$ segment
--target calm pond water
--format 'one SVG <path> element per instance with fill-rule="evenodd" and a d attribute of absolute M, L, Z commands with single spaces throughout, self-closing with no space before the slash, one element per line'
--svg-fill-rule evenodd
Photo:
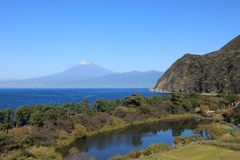
<path fill-rule="evenodd" d="M 185 119 L 187 120 L 169 121 L 163 121 L 155 123 L 149 124 L 144 124 L 136 126 L 130 126 L 120 131 L 116 131 L 113 133 L 99 134 L 93 137 L 85 139 L 81 139 L 76 141 L 70 145 L 66 147 L 59 149 L 58 151 L 63 154 L 65 158 L 68 157 L 69 151 L 72 147 L 76 147 L 81 153 L 79 154 L 85 153 L 91 157 L 93 156 L 101 160 L 106 160 L 109 158 L 118 154 L 124 155 L 128 153 L 132 150 L 140 150 L 143 148 L 145 148 L 154 143 L 159 143 L 161 142 L 170 145 L 172 145 L 175 137 L 180 136 L 185 137 L 183 136 L 196 135 L 193 131 L 199 124 L 204 123 L 209 123 L 209 122 L 192 119 Z M 204 131 L 201 136 L 206 139 L 211 139 L 211 137 Z"/>

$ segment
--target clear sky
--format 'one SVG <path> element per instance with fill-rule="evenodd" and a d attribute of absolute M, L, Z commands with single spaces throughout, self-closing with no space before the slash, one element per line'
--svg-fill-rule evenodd
<path fill-rule="evenodd" d="M 178 59 L 187 53 L 202 55 L 219 49 L 228 42 L 240 34 L 240 0 L 0 0 L 0 79 L 4 79 L 13 78 L 20 79 L 37 77 L 54 74 L 65 70 L 73 66 L 82 60 L 87 59 L 98 65 L 116 72 L 128 72 L 132 70 L 145 71 L 152 70 L 165 71 Z"/>

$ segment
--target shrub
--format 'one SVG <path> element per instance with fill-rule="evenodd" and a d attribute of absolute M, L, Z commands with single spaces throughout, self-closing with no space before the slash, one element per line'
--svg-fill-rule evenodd
<path fill-rule="evenodd" d="M 58 128 L 66 131 L 69 133 L 71 133 L 71 131 L 74 127 L 74 123 L 73 123 L 72 119 L 71 119 L 67 116 L 60 116 L 62 117 L 58 117 L 56 121 L 56 124 Z"/>
<path fill-rule="evenodd" d="M 124 118 L 124 120 L 126 120 L 128 122 L 132 122 L 137 120 L 141 120 L 145 119 L 145 116 L 140 113 L 142 112 L 138 111 L 132 111 L 128 112 Z"/>
<path fill-rule="evenodd" d="M 60 153 L 56 152 L 55 153 L 55 149 L 50 147 L 41 147 L 35 148 L 37 147 L 33 147 L 29 149 L 26 150 L 35 156 L 37 158 L 35 159 L 48 160 L 62 160 L 62 157 Z"/>
<path fill-rule="evenodd" d="M 76 139 L 81 138 L 85 136 L 86 136 L 86 129 L 83 125 L 79 124 L 75 124 L 74 127 L 73 131 L 72 132 L 75 138 Z"/>
<path fill-rule="evenodd" d="M 159 117 L 166 116 L 170 114 L 171 114 L 171 106 L 167 104 L 163 104 L 165 103 L 161 104 L 156 104 L 155 107 L 157 109 L 154 113 L 153 111 L 153 114 L 159 113 Z"/>
<path fill-rule="evenodd" d="M 16 148 L 25 147 L 27 147 L 33 144 L 33 140 L 30 139 L 30 135 L 32 134 L 32 126 L 26 126 L 25 124 L 25 126 L 18 128 L 14 128 L 10 130 L 9 131 L 8 135 L 7 136 L 13 141 L 10 143 L 8 141 L 8 144 L 10 144 L 13 146 L 15 145 Z"/>
<path fill-rule="evenodd" d="M 127 107 L 119 106 L 118 108 L 117 106 L 113 112 L 113 115 L 120 118 L 123 118 L 126 114 L 128 110 Z"/>
<path fill-rule="evenodd" d="M 72 147 L 69 151 L 69 155 L 73 158 L 77 156 L 80 152 L 76 147 Z"/>
<path fill-rule="evenodd" d="M 56 142 L 57 135 L 56 132 L 51 131 L 47 128 L 37 127 L 39 126 L 33 126 L 32 128 L 32 132 L 29 136 L 29 137 L 33 142 L 34 140 L 34 144 L 39 145 L 45 146 L 49 146 Z"/>
<path fill-rule="evenodd" d="M 115 125 L 115 121 L 114 117 L 105 112 L 106 113 L 100 112 L 98 116 L 99 121 L 104 124 L 111 125 Z"/>
<path fill-rule="evenodd" d="M 206 105 L 202 105 L 199 107 L 202 112 L 206 112 L 209 111 L 209 107 Z"/>
<path fill-rule="evenodd" d="M 119 155 L 117 155 L 114 157 L 109 158 L 109 160 L 126 160 L 130 159 L 126 156 L 124 156 L 117 154 Z"/>
<path fill-rule="evenodd" d="M 4 155 L 4 160 L 34 160 L 35 158 L 35 156 L 27 151 L 18 149 L 19 150 L 13 150 L 9 152 L 8 153 L 5 157 Z"/>
<path fill-rule="evenodd" d="M 141 154 L 142 153 L 136 150 L 132 150 L 132 152 L 131 150 L 129 154 L 130 158 L 140 158 Z"/>
<path fill-rule="evenodd" d="M 169 150 L 170 146 L 166 144 L 162 143 L 158 143 L 160 144 L 154 144 L 150 145 L 147 149 L 149 150 L 148 153 L 150 151 L 152 153 L 158 153 L 164 151 Z"/>
<path fill-rule="evenodd" d="M 157 144 L 157 148 L 162 151 L 164 151 L 169 150 L 170 146 L 166 144 L 162 143 L 158 143 L 160 144 Z"/>
<path fill-rule="evenodd" d="M 148 116 L 148 117 L 155 118 L 159 118 L 159 119 L 163 117 L 163 113 L 162 115 L 161 111 L 156 110 L 152 110 L 151 108 L 150 113 Z"/>
<path fill-rule="evenodd" d="M 79 118 L 82 125 L 86 127 L 86 129 L 88 132 L 91 131 L 95 131 L 101 129 L 101 128 L 104 124 L 100 122 L 100 119 L 99 121 L 98 116 L 94 116 L 94 115 L 92 116 L 88 114 L 82 114 L 79 116 L 75 118 Z"/>
<path fill-rule="evenodd" d="M 140 151 L 143 155 L 148 156 L 152 154 L 152 153 L 150 148 L 144 148 L 140 150 Z"/>
<path fill-rule="evenodd" d="M 56 131 L 58 138 L 58 139 L 63 140 L 61 139 L 65 139 L 69 137 L 69 134 L 64 130 L 58 130 Z"/>
<path fill-rule="evenodd" d="M 198 141 L 203 139 L 202 138 L 200 135 L 191 135 L 193 136 L 180 137 L 176 137 L 174 140 L 174 144 L 181 146 L 189 144 L 192 142 Z"/>
<path fill-rule="evenodd" d="M 150 111 L 149 107 L 145 106 L 141 106 L 140 109 L 142 114 L 149 114 L 150 112 Z"/>
<path fill-rule="evenodd" d="M 182 137 L 176 137 L 173 142 L 175 142 L 173 143 L 179 145 L 177 146 L 182 146 L 183 144 L 184 138 Z"/>

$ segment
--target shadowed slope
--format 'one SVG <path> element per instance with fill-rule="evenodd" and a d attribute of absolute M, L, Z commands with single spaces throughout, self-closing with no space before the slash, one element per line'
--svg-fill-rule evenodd
<path fill-rule="evenodd" d="M 233 91 L 236 93 L 240 93 L 240 36 L 237 37 L 224 46 L 220 50 L 203 55 L 198 55 L 186 54 L 181 58 L 176 61 L 165 73 L 158 81 L 155 87 L 155 91 L 160 92 L 164 91 L 173 92 L 173 91 L 180 92 L 189 92 L 210 93 L 229 92 Z"/>

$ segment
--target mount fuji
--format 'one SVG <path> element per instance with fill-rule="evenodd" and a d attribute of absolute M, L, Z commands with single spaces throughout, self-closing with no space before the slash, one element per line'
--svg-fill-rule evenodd
<path fill-rule="evenodd" d="M 88 60 L 83 60 L 74 66 L 62 72 L 47 76 L 35 78 L 19 80 L 0 81 L 0 87 L 153 87 L 160 76 L 161 77 L 163 74 L 163 72 L 153 71 L 155 70 L 144 72 L 135 71 L 123 73 L 119 73 L 106 69 L 95 64 Z"/>
<path fill-rule="evenodd" d="M 54 78 L 55 80 L 60 79 L 71 79 L 76 80 L 92 78 L 108 75 L 117 73 L 101 67 L 95 64 L 88 60 L 83 60 L 76 65 L 64 71 L 53 75 L 47 76 L 45 77 L 48 78 Z"/>

